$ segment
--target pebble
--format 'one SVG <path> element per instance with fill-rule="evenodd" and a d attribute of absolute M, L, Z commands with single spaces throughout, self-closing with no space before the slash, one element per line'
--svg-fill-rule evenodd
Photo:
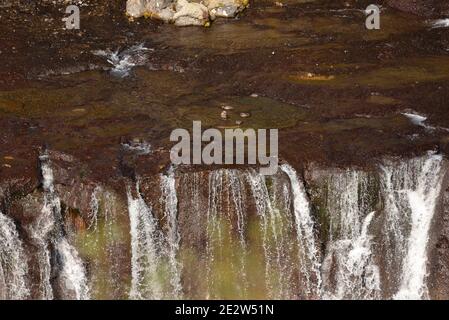
<path fill-rule="evenodd" d="M 220 115 L 220 117 L 224 120 L 226 120 L 228 117 L 228 115 L 226 111 L 222 111 Z"/>
<path fill-rule="evenodd" d="M 244 122 L 240 120 L 236 120 L 235 123 L 235 124 L 239 126 Z"/>
<path fill-rule="evenodd" d="M 247 113 L 244 112 L 240 113 L 240 115 L 241 118 L 246 118 L 250 117 L 250 113 Z"/>
<path fill-rule="evenodd" d="M 222 108 L 224 110 L 232 110 L 235 109 L 231 106 L 227 105 L 223 105 Z"/>

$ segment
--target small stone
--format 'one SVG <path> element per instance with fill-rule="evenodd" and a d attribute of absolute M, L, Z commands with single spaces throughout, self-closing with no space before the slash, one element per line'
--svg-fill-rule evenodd
<path fill-rule="evenodd" d="M 250 95 L 251 97 L 256 98 L 258 97 L 258 94 L 254 93 Z"/>
<path fill-rule="evenodd" d="M 3 164 L 2 166 L 7 168 L 11 168 L 12 166 L 8 164 Z"/>
<path fill-rule="evenodd" d="M 239 126 L 244 122 L 240 120 L 236 120 L 235 123 L 235 124 Z"/>
<path fill-rule="evenodd" d="M 10 156 L 4 156 L 4 159 L 7 160 L 14 160 L 14 157 Z"/>
<path fill-rule="evenodd" d="M 231 106 L 227 105 L 223 105 L 222 108 L 224 110 L 232 110 L 235 109 Z"/>
<path fill-rule="evenodd" d="M 250 113 L 247 113 L 244 112 L 240 113 L 240 115 L 241 118 L 246 118 L 250 117 Z"/>
<path fill-rule="evenodd" d="M 228 118 L 228 116 L 227 111 L 223 110 L 225 111 L 222 111 L 220 116 L 223 120 L 227 120 Z"/>

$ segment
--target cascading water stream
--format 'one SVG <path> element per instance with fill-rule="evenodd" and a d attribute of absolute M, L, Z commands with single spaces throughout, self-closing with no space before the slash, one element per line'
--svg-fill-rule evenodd
<path fill-rule="evenodd" d="M 139 180 L 136 184 L 136 189 L 137 197 L 133 198 L 130 187 L 128 190 L 128 208 L 130 219 L 132 270 L 132 280 L 130 294 L 130 299 L 163 299 L 163 286 L 158 277 L 158 268 L 160 257 L 160 240 L 161 236 L 157 228 L 157 223 L 152 213 L 152 209 L 147 205 L 140 194 Z"/>
<path fill-rule="evenodd" d="M 323 279 L 323 298 L 328 299 L 375 299 L 380 298 L 380 279 L 379 270 L 373 259 L 372 238 L 369 234 L 369 227 L 376 212 L 369 212 L 370 208 L 365 198 L 368 193 L 368 177 L 365 172 L 349 171 L 334 173 L 329 178 L 327 196 L 327 211 L 330 219 L 329 232 L 329 237 L 322 269 Z"/>
<path fill-rule="evenodd" d="M 179 247 L 179 237 L 177 227 L 177 200 L 174 171 L 170 170 L 167 175 L 160 175 L 162 198 L 163 216 L 167 223 L 164 233 L 154 216 L 152 207 L 146 204 L 140 193 L 140 181 L 136 185 L 137 198 L 132 195 L 131 188 L 128 188 L 128 208 L 130 219 L 131 231 L 132 281 L 130 295 L 131 299 L 162 299 L 166 298 L 177 299 L 182 297 L 181 274 L 181 266 L 177 258 Z"/>
<path fill-rule="evenodd" d="M 28 265 L 27 258 L 24 251 L 22 242 L 20 239 L 13 220 L 6 216 L 0 211 L 0 299 L 22 300 L 28 298 L 30 293 L 28 286 L 26 277 L 28 272 Z"/>
<path fill-rule="evenodd" d="M 225 169 L 195 172 L 169 170 L 148 180 L 139 181 L 127 189 L 127 204 L 120 201 L 120 195 L 101 186 L 94 187 L 85 226 L 80 221 L 81 253 L 89 262 L 91 272 L 88 280 L 84 265 L 66 232 L 65 225 L 72 218 L 70 209 L 63 215 L 60 199 L 55 189 L 49 157 L 43 153 L 41 161 L 43 200 L 42 209 L 24 224 L 21 215 L 9 210 L 16 207 L 5 205 L 0 213 L 0 299 L 51 299 L 56 298 L 89 299 L 91 289 L 93 296 L 104 297 L 105 284 L 113 297 L 121 297 L 127 293 L 131 299 L 224 298 L 326 299 L 427 299 L 434 293 L 428 290 L 428 262 L 431 257 L 430 239 L 436 236 L 432 233 L 435 214 L 442 196 L 443 179 L 447 171 L 447 164 L 441 155 L 433 154 L 406 160 L 384 160 L 381 166 L 369 170 L 325 168 L 308 175 L 307 187 L 292 166 L 284 163 L 273 176 L 264 176 L 252 169 Z M 126 251 L 129 239 L 126 208 L 129 216 L 131 243 L 131 287 L 129 293 L 126 285 L 128 275 L 123 271 L 129 258 Z M 110 280 L 119 272 L 124 274 L 118 282 Z M 153 191 L 153 182 L 160 186 Z M 33 204 L 40 204 L 39 195 Z"/>
<path fill-rule="evenodd" d="M 382 185 L 386 194 L 386 208 L 387 222 L 384 229 L 387 235 L 389 242 L 395 245 L 393 252 L 390 256 L 394 259 L 394 255 L 398 255 L 401 260 L 391 260 L 397 264 L 392 266 L 398 268 L 400 276 L 397 284 L 398 290 L 394 297 L 396 299 L 428 299 L 428 289 L 426 284 L 428 252 L 427 247 L 432 220 L 436 210 L 437 203 L 441 190 L 444 175 L 443 164 L 443 156 L 434 154 L 430 154 L 425 157 L 412 159 L 397 165 L 388 162 L 382 166 Z"/>
<path fill-rule="evenodd" d="M 265 259 L 265 274 L 267 285 L 267 290 L 272 298 L 281 298 L 286 296 L 287 294 L 283 279 L 283 272 L 287 267 L 288 261 L 282 259 L 283 257 L 282 251 L 285 240 L 282 233 L 282 219 L 279 211 L 274 210 L 268 189 L 266 184 L 265 177 L 254 170 L 250 170 L 246 175 L 251 188 L 253 198 L 255 202 L 257 214 L 260 218 L 260 226 L 263 237 L 263 244 Z"/>
<path fill-rule="evenodd" d="M 73 298 L 80 300 L 89 299 L 89 290 L 84 266 L 75 248 L 67 241 L 63 227 L 63 220 L 61 212 L 61 205 L 60 200 L 54 189 L 53 180 L 53 172 L 50 166 L 48 155 L 45 154 L 40 156 L 42 176 L 42 184 L 44 191 L 44 204 L 40 215 L 34 228 L 32 233 L 40 248 L 38 255 L 41 278 L 40 286 L 41 298 L 46 299 L 53 299 L 53 291 L 50 279 L 51 277 L 52 267 L 59 269 L 56 272 L 62 280 L 63 285 L 68 291 L 73 292 Z M 58 266 L 51 266 L 51 259 L 50 243 L 55 251 L 56 259 Z"/>
<path fill-rule="evenodd" d="M 247 224 L 244 177 L 240 175 L 238 170 L 224 170 L 223 169 L 213 171 L 208 174 L 208 195 L 206 201 L 208 205 L 206 217 L 206 230 L 207 236 L 206 253 L 207 257 L 206 261 L 206 265 L 208 284 L 208 289 L 207 298 L 221 297 L 213 291 L 222 282 L 227 280 L 223 279 L 227 276 L 232 277 L 237 284 L 235 288 L 239 296 L 243 297 L 247 294 L 248 284 L 246 268 L 247 248 L 246 234 L 245 233 Z M 219 272 L 214 272 L 218 264 L 228 264 L 229 268 L 226 276 L 223 274 Z M 199 187 L 195 190 L 199 193 Z"/>
<path fill-rule="evenodd" d="M 186 180 L 197 184 L 185 195 L 192 204 L 180 206 L 194 211 L 189 217 L 201 224 L 201 203 L 208 203 L 205 226 L 205 242 L 205 263 L 208 292 L 205 297 L 219 298 L 220 283 L 233 279 L 237 296 L 244 296 L 248 291 L 250 283 L 247 273 L 253 239 L 248 238 L 248 232 L 257 226 L 264 258 L 267 296 L 275 298 L 378 299 L 386 296 L 382 291 L 382 276 L 378 264 L 381 258 L 377 243 L 384 243 L 384 235 L 378 235 L 374 242 L 373 224 L 380 224 L 389 229 L 392 218 L 383 217 L 375 208 L 378 198 L 377 179 L 375 174 L 355 170 L 335 171 L 327 177 L 326 217 L 329 221 L 328 240 L 322 262 L 320 247 L 318 243 L 312 211 L 304 185 L 292 167 L 284 163 L 276 175 L 269 177 L 262 176 L 254 170 L 217 170 L 207 173 L 208 181 L 207 199 L 202 200 L 201 175 L 194 173 Z M 160 175 L 161 203 L 164 224 L 160 225 L 153 214 L 151 207 L 144 202 L 138 190 L 136 200 L 128 193 L 133 249 L 133 288 L 131 296 L 135 298 L 153 298 L 178 297 L 183 288 L 181 277 L 183 263 L 179 254 L 180 244 L 178 202 L 187 199 L 179 199 L 176 188 L 174 171 L 170 170 L 167 174 Z M 396 221 L 408 221 L 397 199 L 391 200 L 391 190 L 383 188 L 380 197 L 386 202 L 386 215 L 398 215 Z M 431 180 L 422 182 L 421 187 L 413 189 L 406 198 L 419 214 L 421 202 L 431 206 L 440 190 L 435 189 L 433 194 L 428 194 L 430 200 L 416 201 L 417 193 L 435 183 Z M 427 177 L 430 166 L 415 166 L 411 172 L 400 168 L 401 175 Z M 399 238 L 411 242 L 426 230 L 418 229 Z M 253 200 L 257 219 L 252 221 L 247 214 Z M 151 287 L 150 293 L 139 287 L 138 283 Z M 228 270 L 218 272 L 224 263 L 228 263 Z M 407 266 L 406 254 L 398 258 Z M 160 273 L 171 275 L 166 279 L 161 279 Z M 405 274 L 400 277 L 416 279 L 416 277 Z M 187 216 L 182 223 L 191 223 Z M 392 185 L 397 184 L 397 178 L 393 178 Z M 393 191 L 395 197 L 402 193 Z M 192 226 L 183 226 L 191 231 Z M 238 252 L 235 258 L 231 252 Z"/>
<path fill-rule="evenodd" d="M 300 251 L 299 256 L 301 257 L 300 262 L 301 273 L 305 280 L 306 291 L 308 296 L 316 298 L 320 297 L 321 291 L 321 275 L 320 271 L 321 265 L 321 258 L 315 238 L 314 229 L 314 222 L 312 218 L 311 210 L 309 201 L 307 197 L 305 189 L 296 172 L 289 164 L 284 164 L 279 168 L 289 177 L 293 196 L 293 207 L 296 229 L 298 245 Z"/>
<path fill-rule="evenodd" d="M 180 298 L 182 294 L 181 277 L 181 266 L 177 259 L 179 248 L 178 217 L 178 202 L 176 190 L 176 185 L 174 169 L 171 167 L 166 175 L 162 174 L 160 176 L 161 184 L 162 198 L 164 209 L 164 216 L 167 221 L 167 233 L 166 237 L 170 276 L 170 282 L 173 289 L 172 293 L 174 298 Z"/>

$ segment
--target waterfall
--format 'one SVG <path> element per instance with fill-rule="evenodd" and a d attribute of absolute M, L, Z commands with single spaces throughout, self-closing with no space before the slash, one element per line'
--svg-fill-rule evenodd
<path fill-rule="evenodd" d="M 130 187 L 128 190 L 128 206 L 130 221 L 132 268 L 132 280 L 130 294 L 130 299 L 163 299 L 163 286 L 158 276 L 158 269 L 160 257 L 159 251 L 160 249 L 160 234 L 157 229 L 157 224 L 156 220 L 153 216 L 151 207 L 147 205 L 140 194 L 140 182 L 136 182 L 136 189 L 137 197 L 133 198 Z"/>
<path fill-rule="evenodd" d="M 84 267 L 82 260 L 79 258 L 78 253 L 74 247 L 70 245 L 66 238 L 61 238 L 57 243 L 56 250 L 59 255 L 61 266 L 60 274 L 64 281 L 64 285 L 66 289 L 75 293 L 74 298 L 77 300 L 86 300 L 90 298 L 88 285 Z"/>
<path fill-rule="evenodd" d="M 434 296 L 435 275 L 429 276 L 429 261 L 436 261 L 445 245 L 436 247 L 432 243 L 442 238 L 436 225 L 445 190 L 443 184 L 448 165 L 442 155 L 430 153 L 424 156 L 410 159 L 387 158 L 367 169 L 314 168 L 306 173 L 307 184 L 290 164 L 282 164 L 276 174 L 266 177 L 253 168 L 194 171 L 191 167 L 171 168 L 165 173 L 140 178 L 126 186 L 126 200 L 105 185 L 89 185 L 85 210 L 79 215 L 64 206 L 58 194 L 60 185 L 55 183 L 49 154 L 39 156 L 42 176 L 41 185 L 33 194 L 22 197 L 4 197 L 0 214 L 0 299 L 60 299 L 121 298 L 125 295 L 133 299 L 428 299 Z M 66 225 L 75 223 L 79 232 L 72 235 Z M 82 258 L 89 262 L 89 278 Z"/>
<path fill-rule="evenodd" d="M 369 193 L 369 179 L 366 173 L 353 170 L 342 172 L 334 173 L 329 177 L 327 195 L 327 213 L 329 221 L 329 237 L 322 269 L 323 277 L 323 298 L 328 299 L 375 299 L 380 297 L 380 280 L 379 269 L 373 260 L 372 238 L 369 234 L 369 227 L 376 212 L 370 212 L 370 207 L 366 197 Z"/>
<path fill-rule="evenodd" d="M 441 190 L 444 173 L 442 156 L 430 153 L 427 157 L 416 158 L 396 164 L 388 161 L 381 166 L 382 172 L 382 185 L 386 200 L 385 202 L 387 222 L 383 227 L 389 244 L 393 245 L 393 250 L 388 254 L 392 262 L 388 264 L 392 269 L 399 270 L 399 276 L 398 290 L 394 296 L 395 299 L 428 299 L 428 289 L 426 284 L 427 272 L 427 247 L 431 225 Z"/>
<path fill-rule="evenodd" d="M 127 258 L 129 251 L 127 248 L 129 231 L 129 227 L 126 220 L 126 215 L 121 213 L 126 212 L 127 206 L 123 206 L 118 195 L 113 191 L 104 187 L 103 185 L 96 185 L 90 196 L 90 209 L 87 214 L 87 225 L 85 230 L 79 235 L 80 239 L 80 249 L 89 261 L 90 271 L 89 278 L 89 288 L 92 299 L 114 299 L 121 298 L 129 293 L 126 284 L 129 276 L 123 273 L 123 265 L 127 265 Z M 106 286 L 108 290 L 103 290 Z"/>
<path fill-rule="evenodd" d="M 279 168 L 286 173 L 290 180 L 292 193 L 293 193 L 293 206 L 295 221 L 298 245 L 300 252 L 299 254 L 301 258 L 300 264 L 301 268 L 301 272 L 305 280 L 307 295 L 317 298 L 320 296 L 321 282 L 321 275 L 320 271 L 321 265 L 320 259 L 321 259 L 319 250 L 315 240 L 314 227 L 314 223 L 309 202 L 306 193 L 303 183 L 299 179 L 295 170 L 289 164 L 284 164 Z"/>
<path fill-rule="evenodd" d="M 160 174 L 162 196 L 161 199 L 164 206 L 164 217 L 167 221 L 167 227 L 166 240 L 168 248 L 167 251 L 169 263 L 170 279 L 171 285 L 173 289 L 173 298 L 180 298 L 182 293 L 181 280 L 181 266 L 177 260 L 177 256 L 179 248 L 178 219 L 178 201 L 177 197 L 175 175 L 173 167 L 171 167 L 166 174 Z"/>
<path fill-rule="evenodd" d="M 302 244 L 296 241 L 299 237 L 295 239 L 295 221 L 291 208 L 284 203 L 278 203 L 288 199 L 277 195 L 278 194 L 285 196 L 285 185 L 280 180 L 279 172 L 274 176 L 270 177 L 266 177 L 253 170 L 246 171 L 247 180 L 250 186 L 251 193 L 256 209 L 257 216 L 259 217 L 259 225 L 265 260 L 265 272 L 266 284 L 269 297 L 275 299 L 292 299 L 307 296 L 307 289 L 305 293 L 299 286 L 298 280 L 295 280 L 295 275 L 301 267 L 301 259 L 297 253 L 307 249 L 301 248 Z"/>
<path fill-rule="evenodd" d="M 240 297 L 245 297 L 247 293 L 248 285 L 246 266 L 247 251 L 246 234 L 246 213 L 244 176 L 240 174 L 238 170 L 227 170 L 221 169 L 210 172 L 208 176 L 208 202 L 206 227 L 207 239 L 206 249 L 207 257 L 206 267 L 208 283 L 207 286 L 208 290 L 207 297 L 212 298 L 221 298 L 220 294 L 216 291 L 221 291 L 220 286 L 221 282 L 226 281 L 225 277 L 233 278 L 236 283 L 233 289 Z M 228 264 L 228 269 L 225 276 L 222 272 L 214 272 L 222 264 Z M 201 181 L 196 180 L 198 184 Z M 198 188 L 195 192 L 199 192 Z M 229 254 L 228 258 L 225 254 Z"/>
<path fill-rule="evenodd" d="M 75 248 L 66 240 L 63 224 L 63 220 L 60 200 L 54 189 L 53 178 L 53 172 L 51 168 L 49 159 L 47 154 L 40 155 L 42 178 L 42 184 L 44 191 L 44 203 L 41 212 L 35 225 L 33 225 L 32 234 L 39 248 L 38 257 L 38 261 L 40 273 L 40 293 L 42 299 L 53 299 L 53 291 L 51 283 L 51 272 L 52 272 L 50 244 L 54 248 L 59 270 L 57 271 L 62 280 L 62 286 L 74 293 L 74 298 L 79 299 L 89 299 L 89 291 L 84 266 Z"/>
<path fill-rule="evenodd" d="M 40 156 L 41 163 L 42 183 L 44 190 L 44 204 L 39 215 L 38 214 L 36 219 L 30 226 L 30 235 L 37 249 L 36 255 L 37 257 L 37 267 L 39 271 L 38 288 L 38 299 L 50 300 L 54 298 L 53 293 L 53 289 L 50 281 L 51 277 L 51 269 L 50 234 L 54 227 L 55 222 L 52 208 L 59 206 L 59 202 L 55 201 L 54 197 L 50 196 L 54 194 L 53 185 L 53 174 L 48 162 L 48 155 L 45 154 Z"/>
<path fill-rule="evenodd" d="M 282 271 L 284 268 L 281 251 L 283 239 L 280 230 L 280 218 L 278 212 L 274 212 L 264 177 L 255 171 L 252 170 L 247 173 L 247 178 L 251 188 L 256 207 L 257 214 L 260 218 L 261 230 L 263 237 L 263 246 L 265 258 L 265 276 L 267 284 L 267 289 L 272 298 L 280 298 L 286 294 L 282 279 Z"/>
<path fill-rule="evenodd" d="M 134 198 L 130 188 L 128 188 L 128 209 L 130 217 L 131 232 L 132 280 L 130 298 L 135 299 L 162 299 L 166 298 L 175 299 L 181 298 L 182 293 L 181 278 L 181 266 L 177 258 L 179 247 L 179 236 L 177 228 L 177 200 L 174 171 L 170 169 L 167 175 L 160 175 L 161 199 L 163 210 L 163 218 L 166 222 L 165 229 L 156 220 L 151 206 L 146 204 L 140 193 L 140 181 L 136 185 L 137 198 Z"/>
<path fill-rule="evenodd" d="M 30 293 L 27 284 L 28 262 L 23 247 L 22 242 L 19 237 L 14 221 L 0 212 L 0 299 L 4 299 L 19 300 L 28 298 Z"/>

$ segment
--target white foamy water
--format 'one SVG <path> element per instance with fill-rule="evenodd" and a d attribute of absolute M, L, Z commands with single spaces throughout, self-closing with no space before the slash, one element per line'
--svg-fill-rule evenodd
<path fill-rule="evenodd" d="M 151 148 L 151 144 L 145 141 L 133 141 L 126 143 L 122 143 L 122 147 L 128 150 L 137 154 L 138 155 L 146 155 L 150 154 L 152 150 Z"/>
<path fill-rule="evenodd" d="M 182 294 L 181 279 L 181 266 L 177 259 L 177 255 L 179 250 L 179 242 L 180 240 L 178 230 L 178 201 L 176 191 L 176 185 L 174 168 L 172 166 L 166 174 L 160 174 L 162 196 L 162 200 L 164 207 L 164 217 L 168 223 L 167 228 L 166 238 L 168 249 L 167 253 L 170 267 L 171 280 L 170 281 L 172 288 L 172 298 L 180 298 Z"/>
<path fill-rule="evenodd" d="M 319 297 L 321 293 L 321 275 L 320 271 L 321 265 L 321 259 L 317 244 L 315 240 L 314 227 L 314 222 L 312 218 L 310 205 L 302 181 L 300 181 L 296 172 L 289 164 L 284 164 L 279 168 L 286 173 L 290 180 L 292 193 L 293 193 L 293 206 L 298 243 L 299 245 L 301 261 L 300 262 L 302 275 L 305 277 L 307 294 L 315 297 Z"/>
<path fill-rule="evenodd" d="M 323 299 L 374 299 L 379 298 L 380 290 L 380 279 L 378 267 L 373 260 L 372 243 L 372 238 L 369 234 L 369 227 L 374 216 L 375 212 L 369 212 L 369 206 L 365 198 L 368 193 L 368 177 L 366 173 L 353 170 L 331 174 L 328 184 L 327 209 L 330 221 L 329 240 L 327 247 L 322 269 L 323 277 Z"/>
<path fill-rule="evenodd" d="M 390 242 L 394 242 L 396 246 L 395 255 L 401 256 L 400 267 L 401 273 L 398 292 L 394 295 L 394 299 L 428 299 L 428 290 L 426 282 L 427 275 L 428 245 L 430 228 L 441 189 L 443 176 L 443 159 L 442 155 L 429 154 L 429 156 L 410 160 L 395 166 L 390 164 L 383 167 L 384 174 L 383 178 L 385 191 L 390 195 L 386 204 L 390 223 L 386 227 L 386 231 L 390 238 Z"/>
<path fill-rule="evenodd" d="M 60 200 L 54 189 L 53 179 L 53 172 L 47 155 L 40 155 L 41 162 L 42 184 L 44 191 L 44 204 L 36 223 L 33 227 L 32 234 L 39 247 L 38 257 L 40 274 L 40 291 L 42 299 L 53 299 L 53 290 L 50 282 L 51 276 L 52 268 L 57 268 L 60 276 L 64 283 L 65 288 L 69 289 L 74 295 L 74 299 L 89 299 L 89 290 L 84 266 L 76 250 L 67 240 L 64 235 Z M 54 243 L 57 256 L 59 257 L 59 266 L 52 266 L 50 262 L 51 253 L 49 247 L 50 242 Z"/>
<path fill-rule="evenodd" d="M 405 116 L 415 125 L 423 127 L 429 130 L 438 130 L 449 131 L 449 129 L 444 127 L 438 126 L 433 126 L 425 123 L 427 119 L 427 117 L 423 115 L 421 115 L 414 113 L 401 113 Z"/>
<path fill-rule="evenodd" d="M 139 181 L 136 185 L 137 198 L 133 196 L 130 187 L 128 191 L 128 209 L 130 217 L 131 231 L 132 275 L 132 284 L 129 298 L 136 299 L 178 299 L 182 297 L 181 274 L 182 267 L 178 260 L 179 241 L 177 207 L 177 200 L 174 171 L 170 169 L 167 174 L 160 175 L 161 197 L 160 201 L 163 211 L 163 219 L 166 223 L 160 226 L 154 216 L 152 207 L 144 201 L 141 195 Z"/>
<path fill-rule="evenodd" d="M 447 19 L 442 19 L 436 20 L 432 22 L 432 26 L 435 28 L 448 28 L 449 26 L 449 18 L 445 18 Z"/>
<path fill-rule="evenodd" d="M 68 242 L 65 238 L 61 238 L 57 244 L 56 250 L 58 251 L 61 262 L 62 269 L 60 275 L 64 282 L 65 288 L 69 290 L 75 294 L 74 298 L 77 300 L 85 300 L 90 298 L 89 293 L 89 289 L 85 273 L 85 269 L 82 260 L 79 258 L 78 253 L 74 247 L 68 243 Z"/>
<path fill-rule="evenodd" d="M 4 299 L 19 300 L 28 298 L 30 293 L 27 283 L 28 264 L 26 255 L 24 251 L 22 242 L 20 238 L 13 220 L 0 212 L 0 299 Z"/>
<path fill-rule="evenodd" d="M 292 236 L 295 229 L 295 221 L 294 216 L 289 207 L 281 202 L 290 199 L 285 197 L 285 188 L 283 188 L 278 175 L 267 177 L 254 170 L 250 170 L 244 174 L 250 187 L 252 199 L 255 203 L 257 216 L 259 217 L 259 234 L 261 235 L 264 255 L 265 259 L 265 278 L 268 296 L 273 299 L 291 299 L 300 296 L 307 296 L 307 290 L 302 290 L 302 288 L 297 288 L 297 284 L 294 279 L 294 275 L 300 267 L 300 257 L 297 256 L 298 250 L 303 250 Z M 276 188 L 280 189 L 280 195 L 277 194 Z"/>
<path fill-rule="evenodd" d="M 145 47 L 143 43 L 141 44 L 132 46 L 128 48 L 121 50 L 117 50 L 113 51 L 108 49 L 106 50 L 98 50 L 93 52 L 93 54 L 107 58 L 108 63 L 112 65 L 111 74 L 118 77 L 123 78 L 129 76 L 131 71 L 133 67 L 138 66 L 144 65 L 147 61 L 148 57 L 148 52 L 153 51 L 153 50 Z"/>
<path fill-rule="evenodd" d="M 157 229 L 157 223 L 152 213 L 152 209 L 145 202 L 140 194 L 140 189 L 139 182 L 136 182 L 136 189 L 137 197 L 133 197 L 130 188 L 128 188 L 128 208 L 130 219 L 131 247 L 131 255 L 132 277 L 130 296 L 131 299 L 163 299 L 163 285 L 160 281 L 158 275 L 158 268 L 160 261 L 160 235 Z"/>
<path fill-rule="evenodd" d="M 420 126 L 426 127 L 424 123 L 427 119 L 427 117 L 418 114 L 408 113 L 401 113 L 405 116 L 414 124 Z"/>

